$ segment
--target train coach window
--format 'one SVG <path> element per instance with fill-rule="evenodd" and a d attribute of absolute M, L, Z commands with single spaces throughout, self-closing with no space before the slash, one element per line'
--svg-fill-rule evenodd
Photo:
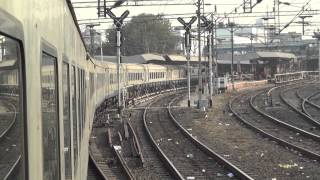
<path fill-rule="evenodd" d="M 66 63 L 64 63 L 63 66 L 63 105 L 64 133 L 64 144 L 65 164 L 65 176 L 66 180 L 70 180 L 72 178 L 71 159 L 71 128 L 70 109 L 70 82 L 69 77 L 70 79 L 69 72 L 69 65 Z"/>
<path fill-rule="evenodd" d="M 72 137 L 73 135 L 73 141 L 74 163 L 74 169 L 76 169 L 78 154 L 78 128 L 77 109 L 76 92 L 76 70 L 74 66 L 72 66 L 71 74 L 71 88 L 72 94 L 71 92 L 72 112 L 72 122 L 73 120 L 72 126 L 73 132 Z"/>
<path fill-rule="evenodd" d="M 0 34 L 0 125 L 0 148 L 0 179 L 13 179 L 14 177 L 17 179 L 24 179 L 24 161 L 25 157 L 24 150 L 24 129 L 23 106 L 22 108 L 23 100 L 22 92 L 21 69 L 21 48 L 19 43 L 15 40 Z"/>
<path fill-rule="evenodd" d="M 56 58 L 46 53 L 42 53 L 41 72 L 41 81 L 42 103 L 42 133 L 43 155 L 43 179 L 50 180 L 60 180 L 60 170 L 59 143 L 59 123 L 58 112 L 57 95 L 58 91 L 57 84 L 57 69 Z"/>

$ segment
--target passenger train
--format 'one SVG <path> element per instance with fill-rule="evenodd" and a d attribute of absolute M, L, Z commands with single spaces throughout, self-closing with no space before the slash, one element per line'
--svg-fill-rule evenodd
<path fill-rule="evenodd" d="M 70 0 L 0 0 L 0 149 L 0 179 L 43 180 L 85 180 L 87 175 L 89 138 L 96 108 L 107 99 L 115 100 L 117 93 L 117 81 L 116 64 L 96 61 L 89 56 L 80 34 Z M 185 85 L 186 75 L 186 70 L 184 66 L 170 66 L 135 64 L 122 64 L 120 73 L 122 97 L 127 103 L 135 96 L 165 88 L 171 88 L 176 86 Z"/>

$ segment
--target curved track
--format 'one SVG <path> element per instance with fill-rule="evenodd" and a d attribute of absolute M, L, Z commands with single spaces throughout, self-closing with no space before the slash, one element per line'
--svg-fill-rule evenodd
<path fill-rule="evenodd" d="M 312 101 L 311 99 L 319 94 L 319 91 L 314 92 L 310 94 L 305 95 L 301 92 L 297 90 L 297 95 L 302 101 L 301 105 L 302 109 L 302 112 L 306 114 L 308 116 L 314 119 L 315 121 L 320 122 L 320 106 L 319 106 L 313 102 Z"/>
<path fill-rule="evenodd" d="M 0 140 L 2 140 L 5 136 L 11 129 L 16 121 L 17 117 L 17 111 L 15 105 L 7 98 L 0 97 L 0 105 L 2 108 L 3 109 L 2 112 L 0 110 L 0 120 L 1 118 L 0 125 Z"/>
<path fill-rule="evenodd" d="M 303 98 L 301 98 L 299 93 L 298 90 L 303 88 L 304 94 L 313 94 L 313 93 L 317 88 L 313 86 L 310 86 L 311 84 L 306 87 L 299 85 L 295 87 L 291 87 L 280 92 L 280 97 L 283 102 L 289 107 L 293 110 L 300 115 L 300 121 L 304 124 L 307 129 L 304 130 L 306 130 L 313 131 L 315 128 L 320 129 L 320 121 L 305 113 L 305 109 L 304 102 Z M 299 127 L 300 125 L 300 123 L 297 123 L 296 126 Z M 307 124 L 311 125 L 308 128 Z"/>
<path fill-rule="evenodd" d="M 194 138 L 191 138 L 182 133 L 184 131 L 178 128 L 170 116 L 167 108 L 165 108 L 169 103 L 173 97 L 178 95 L 171 95 L 154 102 L 153 107 L 163 107 L 161 108 L 151 108 L 153 109 L 146 108 L 144 117 L 146 129 L 159 152 L 162 156 L 167 165 L 171 168 L 171 172 L 176 176 L 176 179 L 206 179 L 210 178 L 219 179 L 224 179 L 229 178 L 227 175 L 230 170 L 230 166 L 225 161 L 217 160 L 216 156 L 207 155 L 213 152 L 208 152 L 209 149 L 200 144 L 196 143 Z M 251 179 L 249 176 L 239 170 L 240 171 L 233 173 L 240 179 Z"/>
<path fill-rule="evenodd" d="M 10 179 L 15 178 L 20 176 L 16 172 L 19 167 L 22 160 L 22 157 L 20 153 L 21 144 L 21 140 L 19 134 L 21 126 L 17 121 L 19 114 L 17 107 L 17 102 L 14 97 L 0 97 L 1 102 L 0 123 L 0 156 L 0 171 L 0 179 Z"/>
<path fill-rule="evenodd" d="M 290 129 L 286 126 L 280 126 L 279 122 L 270 120 L 270 117 L 262 113 L 257 112 L 254 108 L 253 101 L 254 97 L 258 95 L 264 94 L 264 91 L 262 91 L 253 96 L 246 94 L 242 94 L 238 96 L 229 102 L 229 107 L 233 114 L 243 123 L 248 127 L 259 133 L 264 136 L 273 140 L 277 142 L 284 147 L 288 147 L 303 154 L 312 159 L 320 160 L 320 143 Z"/>
<path fill-rule="evenodd" d="M 90 143 L 90 153 L 92 156 L 93 161 L 95 162 L 95 166 L 99 168 L 103 175 L 108 179 L 117 179 L 124 180 L 128 179 L 125 171 L 121 165 L 117 160 L 117 157 L 114 152 L 113 147 L 110 147 L 107 143 L 107 136 L 106 129 L 104 128 L 97 128 L 92 130 L 91 138 Z"/>
<path fill-rule="evenodd" d="M 97 163 L 93 158 L 91 154 L 89 154 L 88 172 L 87 179 L 88 180 L 107 180 L 107 178 L 104 174 L 102 169 L 100 169 L 98 165 L 97 164 Z"/>
<path fill-rule="evenodd" d="M 301 134 L 313 139 L 316 141 L 320 142 L 320 129 L 316 129 L 314 122 L 308 118 L 304 117 L 307 115 L 298 113 L 299 110 L 293 110 L 293 106 L 289 106 L 282 101 L 286 100 L 281 95 L 283 92 L 283 88 L 287 87 L 281 87 L 273 90 L 272 95 L 273 101 L 279 103 L 271 107 L 266 105 L 264 99 L 266 99 L 266 95 L 263 93 L 258 94 L 251 99 L 252 102 L 251 105 L 253 109 L 270 120 L 284 127 Z M 293 92 L 294 98 L 297 98 Z M 290 97 L 285 97 L 288 98 Z"/>
<path fill-rule="evenodd" d="M 139 153 L 143 154 L 143 167 L 145 167 L 140 169 L 132 168 L 135 170 L 133 170 L 137 177 L 148 179 L 162 179 L 171 180 L 175 179 L 171 173 L 170 174 L 165 164 L 159 156 L 159 155 L 154 149 L 153 144 L 150 140 L 148 136 L 148 133 L 145 128 L 143 118 L 145 110 L 143 106 L 145 105 L 145 103 L 141 105 L 140 105 L 135 109 L 128 110 L 127 114 L 128 113 L 132 114 L 132 116 L 130 122 L 138 140 L 137 144 L 138 143 L 140 143 L 141 152 Z M 144 168 L 148 170 L 148 172 L 145 172 Z"/>

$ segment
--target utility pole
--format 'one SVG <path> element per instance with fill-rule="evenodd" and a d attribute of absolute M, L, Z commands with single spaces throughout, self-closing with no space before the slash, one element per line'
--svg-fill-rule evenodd
<path fill-rule="evenodd" d="M 301 23 L 302 25 L 302 35 L 305 35 L 305 25 L 306 25 L 309 23 L 304 21 L 306 20 L 304 19 L 314 17 L 310 15 L 302 15 L 298 17 L 301 19 L 301 22 L 297 22 L 297 23 Z"/>
<path fill-rule="evenodd" d="M 203 89 L 202 78 L 202 72 L 201 55 L 201 18 L 200 20 L 201 12 L 201 0 L 198 0 L 197 6 L 197 10 L 198 26 L 198 60 L 199 64 L 198 81 L 198 89 L 199 87 L 198 94 L 198 108 L 202 108 L 200 106 L 200 102 L 202 98 Z"/>
<path fill-rule="evenodd" d="M 213 69 L 213 78 L 212 82 L 214 82 L 215 78 L 216 78 L 218 73 L 217 68 L 218 68 L 217 57 L 217 49 L 216 45 L 217 31 L 217 20 L 214 20 L 213 14 L 211 14 L 211 22 L 215 22 L 214 23 L 212 30 L 212 41 L 211 39 L 212 45 L 212 59 L 214 68 Z M 216 86 L 214 86 L 213 90 L 216 94 L 217 91 Z"/>
<path fill-rule="evenodd" d="M 103 61 L 103 46 L 102 37 L 103 31 L 101 31 L 100 34 L 100 60 Z"/>
<path fill-rule="evenodd" d="M 106 12 L 109 16 L 111 18 L 114 20 L 114 25 L 116 26 L 117 36 L 117 57 L 117 72 L 118 90 L 118 105 L 119 113 L 124 104 L 122 104 L 121 97 L 121 72 L 120 74 L 121 70 L 121 31 L 124 19 L 129 15 L 129 11 L 127 9 L 120 17 L 116 17 L 112 12 L 110 9 L 106 9 Z"/>
<path fill-rule="evenodd" d="M 94 40 L 95 34 L 94 27 L 96 26 L 100 26 L 100 24 L 90 24 L 86 26 L 89 27 L 90 37 L 90 52 L 91 56 L 94 56 L 95 51 Z"/>
<path fill-rule="evenodd" d="M 233 92 L 235 90 L 234 83 L 234 75 L 233 73 L 234 69 L 233 71 L 234 59 L 234 28 L 235 24 L 233 22 L 229 22 L 229 25 L 231 29 L 231 48 L 232 54 L 231 69 L 231 76 L 232 88 Z"/>
<path fill-rule="evenodd" d="M 212 45 L 213 35 L 212 33 L 214 25 L 213 22 L 208 20 L 205 16 L 201 16 L 201 20 L 203 21 L 204 25 L 204 26 L 209 33 L 207 37 L 208 45 L 207 44 L 209 55 L 208 54 L 209 68 L 209 100 L 209 104 L 211 108 L 213 104 L 212 100 L 213 92 L 213 78 L 212 61 Z"/>
<path fill-rule="evenodd" d="M 178 20 L 184 27 L 185 31 L 185 47 L 187 54 L 187 77 L 188 95 L 188 107 L 192 106 L 191 105 L 191 94 L 190 92 L 191 88 L 190 78 L 191 80 L 190 67 L 190 60 L 191 42 L 191 36 L 190 32 L 192 27 L 192 24 L 196 21 L 197 17 L 193 16 L 189 23 L 186 23 L 183 19 L 179 17 Z"/>

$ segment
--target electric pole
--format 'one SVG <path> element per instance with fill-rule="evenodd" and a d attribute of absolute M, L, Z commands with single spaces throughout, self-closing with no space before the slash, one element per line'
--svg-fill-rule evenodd
<path fill-rule="evenodd" d="M 198 77 L 199 78 L 198 81 L 198 108 L 202 108 L 200 106 L 200 102 L 202 98 L 203 89 L 202 78 L 202 72 L 201 55 L 201 18 L 200 20 L 201 12 L 201 0 L 198 0 L 197 6 L 197 10 L 198 28 L 198 60 L 199 64 Z"/>
<path fill-rule="evenodd" d="M 231 54 L 232 52 L 231 63 L 231 76 L 232 88 L 233 92 L 235 90 L 234 83 L 234 72 L 233 68 L 234 64 L 234 28 L 235 24 L 233 22 L 229 22 L 228 26 L 229 25 L 231 29 L 231 52 L 232 50 Z"/>
<path fill-rule="evenodd" d="M 208 54 L 209 68 L 209 104 L 211 108 L 213 104 L 213 102 L 212 104 L 213 88 L 213 78 L 212 61 L 212 45 L 213 35 L 212 33 L 214 25 L 212 21 L 208 20 L 205 16 L 201 16 L 201 20 L 203 21 L 204 25 L 204 26 L 209 33 L 207 37 L 208 45 L 207 44 L 209 55 Z"/>
<path fill-rule="evenodd" d="M 214 20 L 213 14 L 211 14 L 211 22 L 215 22 L 214 23 L 212 30 L 212 38 L 211 43 L 212 41 L 212 58 L 213 68 L 214 66 L 213 71 L 213 78 L 212 82 L 214 82 L 216 77 L 217 77 L 218 73 L 218 71 L 217 54 L 216 40 L 217 36 L 217 20 L 218 19 Z M 215 85 L 213 89 L 216 94 L 217 91 L 216 86 Z"/>
<path fill-rule="evenodd" d="M 95 52 L 95 48 L 94 41 L 95 33 L 96 33 L 94 29 L 95 26 L 100 26 L 100 24 L 90 24 L 86 26 L 89 27 L 90 37 L 90 51 L 89 49 L 91 56 L 94 56 Z"/>
<path fill-rule="evenodd" d="M 301 19 L 301 22 L 297 22 L 297 23 L 301 23 L 302 25 L 302 35 L 305 35 L 305 25 L 308 25 L 308 22 L 305 22 L 306 17 L 307 18 L 310 18 L 314 16 L 308 15 L 302 15 L 298 17 Z"/>

